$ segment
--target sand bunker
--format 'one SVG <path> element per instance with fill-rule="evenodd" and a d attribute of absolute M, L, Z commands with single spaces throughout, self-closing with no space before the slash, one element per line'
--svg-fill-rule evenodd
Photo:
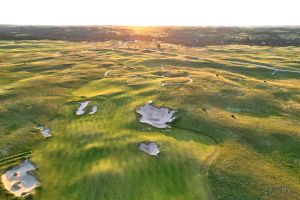
<path fill-rule="evenodd" d="M 76 113 L 76 115 L 81 115 L 85 113 L 85 110 L 84 109 L 86 108 L 90 101 L 85 101 L 80 103 L 80 106 L 81 107 L 77 108 Z"/>
<path fill-rule="evenodd" d="M 46 138 L 51 137 L 52 133 L 51 134 L 51 129 L 50 128 L 42 127 L 37 127 L 37 129 L 39 129 L 41 134 Z"/>
<path fill-rule="evenodd" d="M 90 112 L 89 113 L 89 114 L 93 114 L 97 112 L 98 108 L 97 110 L 97 105 L 95 105 L 92 107 L 92 111 Z"/>
<path fill-rule="evenodd" d="M 104 75 L 104 77 L 108 77 L 108 75 L 111 71 L 111 69 L 107 71 L 106 71 Z"/>
<path fill-rule="evenodd" d="M 25 196 L 33 192 L 33 191 L 36 187 L 40 186 L 40 183 L 35 176 L 29 173 L 37 168 L 28 160 L 24 160 L 20 165 L 14 167 L 9 170 L 4 174 L 1 177 L 1 179 L 5 189 L 9 191 L 11 193 L 18 197 Z"/>
<path fill-rule="evenodd" d="M 80 102 L 80 106 L 81 107 L 77 108 L 76 113 L 76 115 L 82 115 L 86 113 L 86 112 L 85 110 L 88 105 L 90 101 L 83 101 L 85 102 Z M 92 110 L 87 114 L 95 114 L 98 110 L 97 104 L 96 106 L 95 104 L 92 108 Z"/>
<path fill-rule="evenodd" d="M 158 108 L 152 105 L 152 102 L 149 102 L 144 105 L 138 108 L 136 112 L 140 114 L 141 116 L 140 120 L 138 120 L 142 123 L 145 123 L 153 126 L 157 128 L 164 128 L 171 127 L 166 123 L 169 123 L 173 121 L 176 117 L 174 116 L 175 112 L 174 110 L 169 110 L 169 108 L 162 107 Z"/>
<path fill-rule="evenodd" d="M 153 156 L 157 156 L 159 152 L 160 152 L 158 146 L 153 142 L 149 142 L 151 143 L 141 143 L 139 147 L 139 150 L 143 151 L 149 155 Z"/>

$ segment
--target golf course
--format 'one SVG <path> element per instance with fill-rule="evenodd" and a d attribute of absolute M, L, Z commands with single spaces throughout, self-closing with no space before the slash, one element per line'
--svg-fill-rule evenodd
<path fill-rule="evenodd" d="M 137 40 L 125 41 L 7 40 L 0 40 L 0 173 L 4 178 L 7 171 L 25 161 L 34 164 L 35 170 L 28 172 L 35 177 L 33 190 L 14 195 L 14 191 L 22 188 L 18 183 L 9 191 L 4 180 L 0 184 L 0 200 L 20 199 L 49 200 L 217 200 L 254 200 L 258 199 L 289 200 L 300 200 L 300 47 L 292 46 L 267 46 L 232 44 L 199 46 L 194 47 L 172 43 Z M 157 148 L 154 155 L 140 149 L 143 142 L 145 148 L 150 144 Z"/>

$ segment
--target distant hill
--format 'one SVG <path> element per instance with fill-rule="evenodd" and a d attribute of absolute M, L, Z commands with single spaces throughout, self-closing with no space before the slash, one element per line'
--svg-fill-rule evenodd
<path fill-rule="evenodd" d="M 137 27 L 115 26 L 24 26 L 0 25 L 0 40 L 56 40 L 79 41 L 97 41 L 120 40 L 126 41 L 137 40 L 144 40 L 149 41 L 154 40 L 171 43 L 197 47 L 198 46 L 232 44 L 268 46 L 300 46 L 300 27 Z"/>

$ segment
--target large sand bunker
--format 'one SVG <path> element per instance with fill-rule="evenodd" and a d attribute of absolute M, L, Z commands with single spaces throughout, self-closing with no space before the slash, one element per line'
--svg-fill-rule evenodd
<path fill-rule="evenodd" d="M 141 116 L 140 120 L 138 120 L 142 123 L 145 123 L 153 126 L 159 128 L 166 128 L 170 126 L 166 123 L 168 123 L 172 122 L 176 117 L 174 116 L 175 112 L 175 110 L 171 110 L 168 108 L 162 107 L 158 108 L 152 105 L 152 102 L 149 102 L 144 105 L 138 108 L 136 112 L 140 114 Z"/>
<path fill-rule="evenodd" d="M 36 187 L 40 186 L 40 183 L 35 176 L 29 173 L 37 168 L 28 160 L 24 160 L 20 165 L 14 167 L 9 170 L 4 174 L 1 177 L 1 179 L 5 189 L 9 191 L 11 193 L 18 197 L 25 196 L 33 192 L 33 191 Z"/>
<path fill-rule="evenodd" d="M 50 128 L 42 127 L 37 127 L 38 130 L 39 128 L 41 135 L 42 133 L 43 137 L 47 138 L 50 137 L 51 137 L 52 133 L 51 134 L 51 129 Z"/>
<path fill-rule="evenodd" d="M 148 143 L 141 143 L 139 147 L 139 150 L 143 151 L 149 155 L 153 156 L 157 156 L 159 152 L 160 152 L 158 147 L 157 144 L 153 143 L 155 142 L 152 142 Z"/>

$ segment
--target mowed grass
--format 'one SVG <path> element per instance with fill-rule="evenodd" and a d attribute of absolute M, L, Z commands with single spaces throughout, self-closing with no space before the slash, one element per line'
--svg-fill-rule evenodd
<path fill-rule="evenodd" d="M 183 47 L 170 44 L 162 44 L 161 50 L 142 42 L 130 42 L 120 47 L 113 42 L 98 43 L 53 41 L 5 41 L 0 43 L 0 100 L 0 170 L 4 170 L 11 165 L 29 156 L 38 167 L 36 173 L 43 185 L 30 198 L 39 199 L 213 199 L 300 199 L 300 120 L 300 74 L 284 73 L 277 73 L 273 76 L 271 70 L 236 64 L 233 61 L 259 64 L 283 69 L 298 70 L 300 47 L 256 47 L 231 45 L 196 48 Z M 169 106 L 177 109 L 178 118 L 169 130 L 156 129 L 144 124 L 140 124 L 134 109 L 152 99 L 157 106 Z M 100 108 L 95 115 L 76 116 L 75 111 L 79 101 L 89 100 Z M 157 157 L 150 157 L 138 150 L 139 142 L 153 141 L 158 143 L 162 153 Z M 42 124 L 51 127 L 53 131 L 53 137 L 44 140 L 33 126 Z M 13 197 L 0 188 L 0 199 L 9 199 Z M 162 81 L 181 84 L 161 86 Z M 192 78 L 192 82 L 184 83 L 187 77 Z M 112 70 L 107 77 L 103 76 L 108 70 Z"/>
<path fill-rule="evenodd" d="M 216 145 L 212 139 L 196 133 L 178 129 L 172 129 L 168 131 L 158 130 L 138 123 L 135 110 L 138 106 L 147 101 L 150 97 L 134 96 L 129 89 L 120 95 L 118 93 L 90 98 L 91 102 L 98 102 L 100 110 L 95 115 L 79 116 L 73 115 L 77 104 L 73 102 L 68 104 L 62 108 L 56 119 L 52 121 L 51 126 L 56 134 L 51 140 L 46 142 L 34 151 L 33 160 L 39 167 L 38 175 L 43 182 L 43 186 L 37 195 L 39 199 L 54 199 L 58 197 L 62 199 L 179 199 L 209 199 L 210 192 L 206 184 L 208 184 L 206 176 L 208 163 L 205 159 L 216 150 Z M 153 141 L 159 144 L 161 152 L 158 157 L 151 157 L 138 150 L 138 144 L 145 141 Z M 99 82 L 106 82 L 105 79 Z"/>

